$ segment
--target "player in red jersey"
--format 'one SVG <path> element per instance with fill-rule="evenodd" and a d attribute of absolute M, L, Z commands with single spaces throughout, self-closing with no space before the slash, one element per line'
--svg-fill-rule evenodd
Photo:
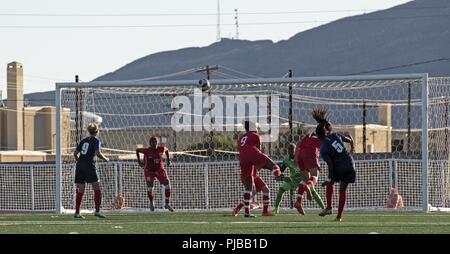
<path fill-rule="evenodd" d="M 163 146 L 158 146 L 158 142 L 157 138 L 153 136 L 149 141 L 150 147 L 146 148 L 140 148 L 136 149 L 136 154 L 139 165 L 144 168 L 144 174 L 147 185 L 148 190 L 147 191 L 148 197 L 150 201 L 150 207 L 151 211 L 154 211 L 154 186 L 153 188 L 154 179 L 157 178 L 161 185 L 164 185 L 165 193 L 165 208 L 172 212 L 174 211 L 170 204 L 171 187 L 169 178 L 163 164 L 163 160 L 162 156 L 164 152 L 167 159 L 167 166 L 170 166 L 169 152 L 167 148 Z M 144 154 L 144 162 L 141 162 L 140 157 L 140 153 Z"/>
<path fill-rule="evenodd" d="M 237 145 L 239 153 L 239 157 L 241 170 L 241 175 L 240 177 L 245 189 L 244 194 L 244 199 L 245 217 L 256 217 L 250 213 L 250 202 L 252 195 L 253 185 L 256 192 L 261 191 L 263 192 L 263 216 L 274 216 L 269 209 L 270 199 L 270 192 L 266 184 L 261 177 L 257 175 L 257 171 L 262 168 L 272 170 L 272 173 L 277 177 L 281 176 L 281 172 L 279 166 L 272 161 L 269 157 L 262 153 L 260 149 L 261 145 L 261 140 L 260 136 L 257 132 L 257 128 L 256 124 L 250 121 L 245 121 L 244 125 L 246 133 L 239 137 Z"/>
<path fill-rule="evenodd" d="M 297 199 L 295 206 L 299 213 L 303 215 L 305 214 L 304 210 L 302 206 L 303 195 L 306 190 L 308 198 L 310 201 L 313 196 L 315 200 L 322 209 L 324 209 L 324 203 L 313 187 L 317 184 L 320 168 L 319 160 L 320 156 L 320 150 L 321 140 L 317 136 L 315 131 L 308 134 L 298 143 L 295 157 L 295 161 L 299 167 L 303 180 L 299 183 Z M 325 109 L 314 109 L 311 113 L 312 117 L 319 123 L 328 118 L 329 114 Z"/>

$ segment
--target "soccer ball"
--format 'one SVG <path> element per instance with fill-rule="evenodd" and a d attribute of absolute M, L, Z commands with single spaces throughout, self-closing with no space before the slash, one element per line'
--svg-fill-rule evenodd
<path fill-rule="evenodd" d="M 205 92 L 209 90 L 210 90 L 211 86 L 208 80 L 206 79 L 202 79 L 200 80 L 199 81 L 197 87 L 203 91 L 201 92 Z"/>

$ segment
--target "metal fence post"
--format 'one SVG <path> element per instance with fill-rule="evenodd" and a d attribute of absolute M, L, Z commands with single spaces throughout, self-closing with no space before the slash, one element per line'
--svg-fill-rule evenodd
<path fill-rule="evenodd" d="M 205 209 L 209 209 L 209 181 L 208 170 L 209 168 L 208 163 L 206 163 L 204 169 L 204 180 L 205 198 Z"/>
<path fill-rule="evenodd" d="M 30 168 L 30 174 L 31 190 L 31 210 L 34 211 L 35 209 L 35 195 L 34 178 L 34 168 L 32 165 Z"/>

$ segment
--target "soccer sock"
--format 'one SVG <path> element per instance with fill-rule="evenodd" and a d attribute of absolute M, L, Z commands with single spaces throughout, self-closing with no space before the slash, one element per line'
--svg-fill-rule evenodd
<path fill-rule="evenodd" d="M 328 183 L 327 185 L 326 183 L 326 191 L 327 207 L 325 208 L 329 209 L 332 209 L 332 200 L 334 189 L 334 184 L 332 184 Z"/>
<path fill-rule="evenodd" d="M 268 211 L 269 206 L 270 202 L 270 192 L 266 193 L 263 193 L 263 213 L 267 213 Z"/>
<path fill-rule="evenodd" d="M 151 203 L 152 201 L 153 203 L 154 197 L 154 187 L 152 186 L 148 186 L 147 189 L 147 195 Z"/>
<path fill-rule="evenodd" d="M 102 196 L 101 195 L 101 191 L 99 190 L 95 190 L 94 193 L 94 198 L 95 208 L 95 212 L 97 212 L 97 214 L 100 210 L 101 200 Z"/>
<path fill-rule="evenodd" d="M 80 209 L 83 197 L 83 194 L 85 194 L 77 191 L 76 194 L 76 212 L 74 213 L 78 214 L 80 213 Z"/>
<path fill-rule="evenodd" d="M 317 178 L 315 176 L 311 176 L 308 181 L 307 186 L 310 188 L 316 185 L 317 181 Z"/>
<path fill-rule="evenodd" d="M 250 205 L 251 195 L 251 191 L 244 191 L 244 199 L 243 201 L 245 210 L 245 214 L 250 214 Z"/>
<path fill-rule="evenodd" d="M 298 190 L 297 201 L 300 202 L 302 201 L 302 197 L 305 191 L 305 185 L 303 181 L 302 180 L 298 186 Z"/>
<path fill-rule="evenodd" d="M 317 192 L 313 186 L 310 190 L 311 190 L 311 193 L 314 199 L 321 209 L 324 209 L 325 207 L 323 201 L 320 196 Z"/>
<path fill-rule="evenodd" d="M 170 188 L 166 188 L 165 191 L 165 204 L 169 204 L 170 200 L 171 190 Z"/>
<path fill-rule="evenodd" d="M 244 202 L 240 202 L 235 209 L 239 211 L 243 208 L 241 207 L 244 207 Z"/>
<path fill-rule="evenodd" d="M 277 194 L 274 207 L 277 208 L 279 207 L 281 201 L 285 191 L 283 188 L 280 188 Z"/>
<path fill-rule="evenodd" d="M 151 203 L 152 201 L 153 203 L 154 196 L 153 192 L 149 192 L 151 191 L 147 192 L 147 195 Z"/>
<path fill-rule="evenodd" d="M 344 191 L 345 192 L 340 192 L 339 198 L 339 202 L 338 213 L 337 218 L 342 218 L 342 216 L 344 208 L 346 201 L 346 192 Z"/>

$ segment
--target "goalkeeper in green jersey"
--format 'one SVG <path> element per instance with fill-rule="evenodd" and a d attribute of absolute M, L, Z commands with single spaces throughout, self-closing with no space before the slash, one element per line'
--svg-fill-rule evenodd
<path fill-rule="evenodd" d="M 292 190 L 296 190 L 299 184 L 302 180 L 302 176 L 299 169 L 294 160 L 295 157 L 296 145 L 291 143 L 288 147 L 288 155 L 284 157 L 282 162 L 280 166 L 282 172 L 289 168 L 290 177 L 283 176 L 277 177 L 278 180 L 282 180 L 283 182 L 280 187 L 277 194 L 275 203 L 273 211 L 275 213 L 279 213 L 279 207 L 283 196 L 286 191 Z M 324 209 L 324 204 L 321 198 L 316 191 L 313 186 L 310 190 L 312 196 L 315 200 L 321 209 Z M 304 181 L 308 181 L 305 178 Z M 310 200 L 313 198 L 309 198 Z"/>

